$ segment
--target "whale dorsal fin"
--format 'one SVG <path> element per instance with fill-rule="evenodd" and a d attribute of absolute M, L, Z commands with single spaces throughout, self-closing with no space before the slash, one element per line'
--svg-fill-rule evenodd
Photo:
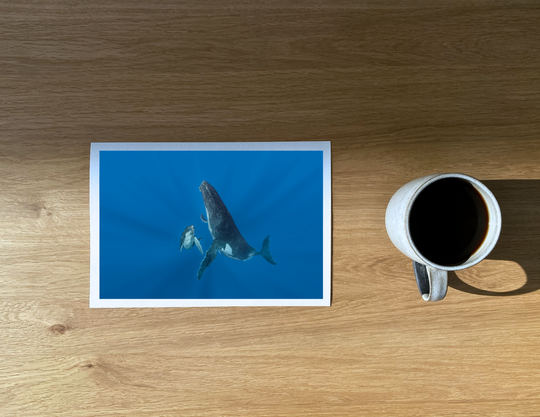
<path fill-rule="evenodd" d="M 207 221 L 204 215 L 205 214 L 201 214 L 200 216 L 201 220 L 205 223 L 207 223 Z"/>
<path fill-rule="evenodd" d="M 217 244 L 216 240 L 214 240 L 211 245 L 201 263 L 199 270 L 198 269 L 197 279 L 200 280 L 205 270 L 212 262 L 216 257 L 219 245 Z"/>

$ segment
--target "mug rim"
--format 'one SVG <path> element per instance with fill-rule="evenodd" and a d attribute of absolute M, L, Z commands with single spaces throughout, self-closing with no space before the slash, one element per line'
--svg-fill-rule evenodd
<path fill-rule="evenodd" d="M 498 202 L 492 192 L 481 182 L 475 178 L 465 174 L 455 173 L 442 173 L 440 174 L 434 174 L 417 188 L 412 196 L 409 200 L 405 213 L 406 235 L 408 242 L 414 253 L 420 260 L 424 264 L 439 269 L 449 271 L 455 271 L 468 268 L 477 264 L 487 257 L 495 246 L 500 235 L 501 227 L 501 212 Z M 465 180 L 475 186 L 485 201 L 488 212 L 488 226 L 484 241 L 471 255 L 466 261 L 458 265 L 448 266 L 438 264 L 431 261 L 421 254 L 414 243 L 410 234 L 409 219 L 412 207 L 416 199 L 426 187 L 435 182 L 445 178 L 459 178 Z M 487 238 L 491 230 L 492 236 L 488 242 Z M 488 204 L 488 197 L 492 205 Z M 492 222 L 492 215 L 494 218 Z"/>

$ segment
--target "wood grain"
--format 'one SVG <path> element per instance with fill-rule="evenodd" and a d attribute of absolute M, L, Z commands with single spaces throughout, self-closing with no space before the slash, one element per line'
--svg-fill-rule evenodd
<path fill-rule="evenodd" d="M 350 0 L 197 2 L 59 1 L 0 1 L 0 395 L 0 416 L 285 416 L 298 415 L 405 416 L 539 416 L 540 404 L 540 290 L 540 28 L 540 6 L 534 1 L 431 2 L 386 0 L 354 2 Z M 332 140 L 333 185 L 333 300 L 331 308 L 88 309 L 89 243 L 88 180 L 90 142 L 107 141 L 263 141 Z M 430 305 L 420 300 L 409 261 L 393 247 L 384 230 L 385 207 L 392 194 L 407 181 L 433 172 L 463 172 L 485 181 L 500 201 L 504 226 L 498 246 L 484 263 L 451 276 L 447 299 Z"/>

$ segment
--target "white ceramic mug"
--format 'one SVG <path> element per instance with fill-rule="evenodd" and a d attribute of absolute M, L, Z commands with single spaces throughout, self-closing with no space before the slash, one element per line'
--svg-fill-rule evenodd
<path fill-rule="evenodd" d="M 385 220 L 387 233 L 395 246 L 404 254 L 413 260 L 413 266 L 418 286 L 423 299 L 427 301 L 438 301 L 445 297 L 447 290 L 447 279 L 448 271 L 455 271 L 470 267 L 478 263 L 486 257 L 494 247 L 499 237 L 501 228 L 501 212 L 497 201 L 489 189 L 477 179 L 463 174 L 453 173 L 443 173 L 430 175 L 418 178 L 402 186 L 392 197 L 387 207 Z M 457 264 L 441 264 L 429 259 L 417 246 L 411 234 L 410 220 L 415 201 L 424 192 L 422 199 L 417 201 L 425 201 L 433 187 L 426 191 L 427 187 L 441 180 L 450 178 L 462 180 L 474 188 L 484 202 L 487 213 L 487 219 L 485 223 L 485 234 L 478 247 L 465 259 Z M 428 200 L 431 206 L 429 210 L 436 214 L 438 209 L 437 202 Z M 432 235 L 433 242 L 447 237 Z"/>

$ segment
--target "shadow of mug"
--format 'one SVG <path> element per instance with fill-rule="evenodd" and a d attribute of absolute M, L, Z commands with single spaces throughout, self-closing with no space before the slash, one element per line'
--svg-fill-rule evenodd
<path fill-rule="evenodd" d="M 500 237 L 493 251 L 479 265 L 489 260 L 506 261 L 511 261 L 516 263 L 522 268 L 526 275 L 526 281 L 520 288 L 504 291 L 495 291 L 488 289 L 482 289 L 478 283 L 471 284 L 461 279 L 467 276 L 469 270 L 474 268 L 448 273 L 448 286 L 457 290 L 473 294 L 491 296 L 513 296 L 532 292 L 540 289 L 540 180 L 481 180 L 494 194 L 500 206 L 502 217 L 502 225 Z M 483 281 L 489 285 L 489 277 Z"/>

